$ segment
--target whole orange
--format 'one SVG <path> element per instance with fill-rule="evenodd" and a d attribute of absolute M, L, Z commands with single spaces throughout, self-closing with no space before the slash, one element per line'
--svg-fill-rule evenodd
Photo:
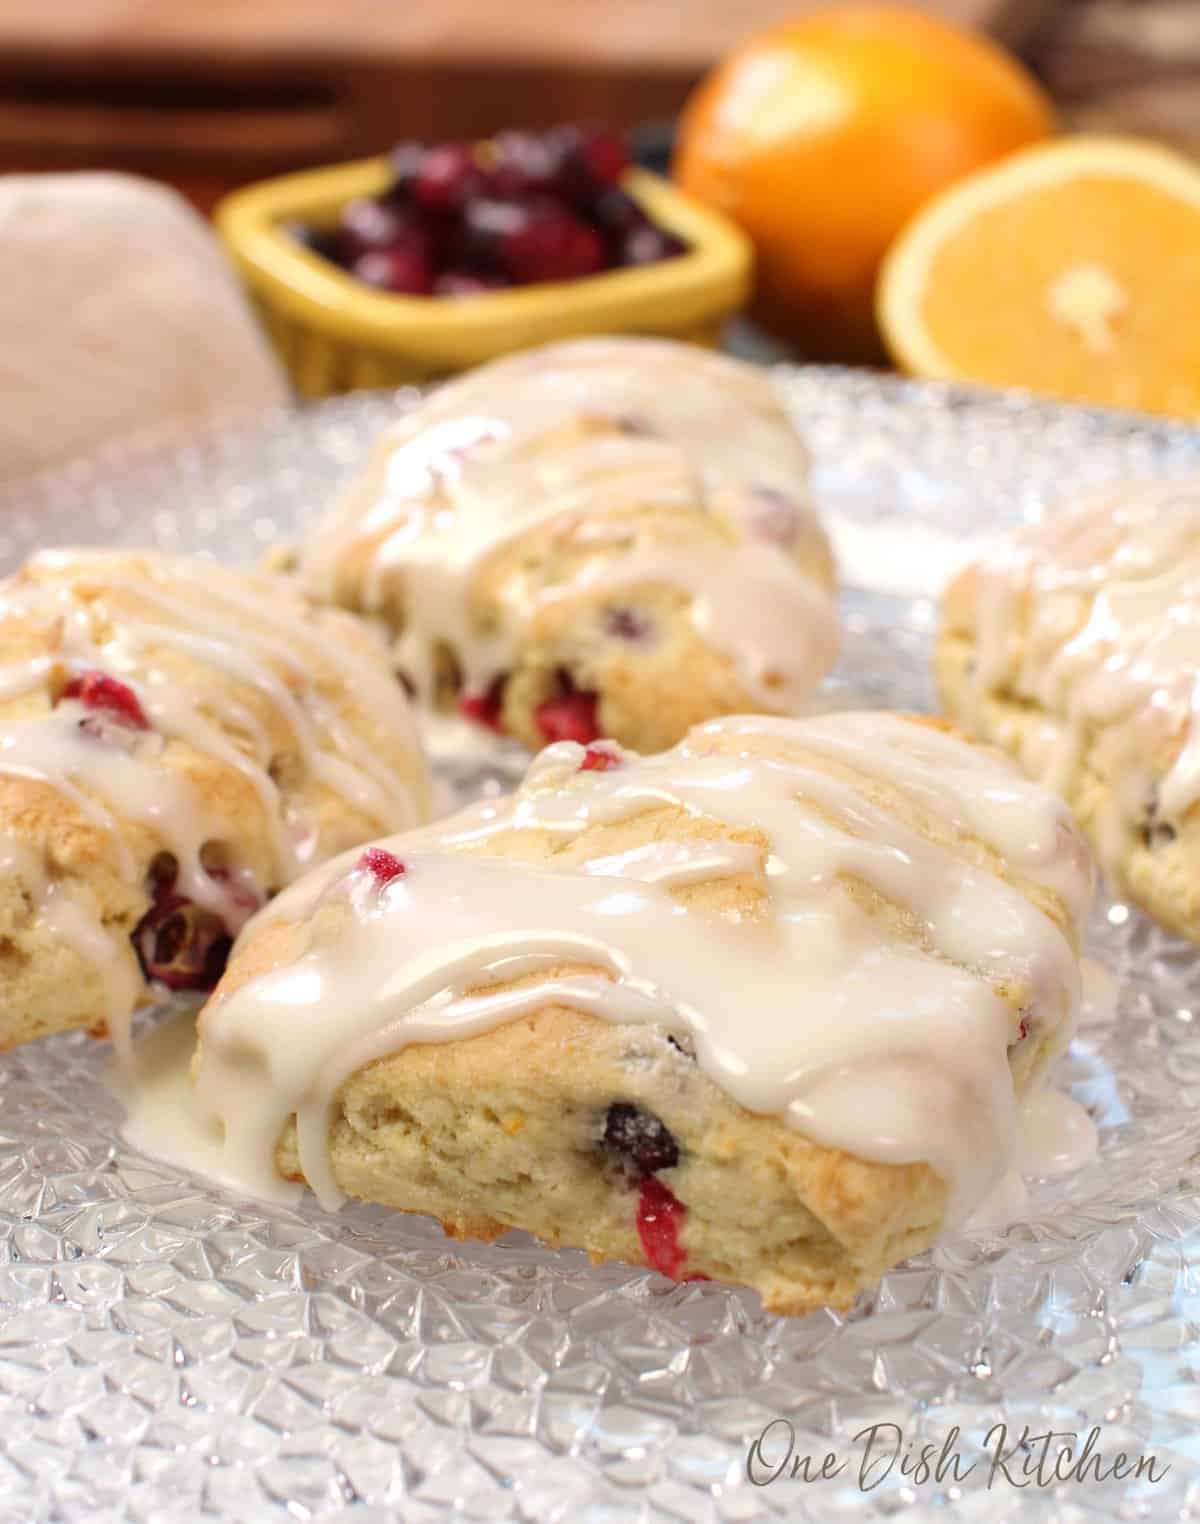
<path fill-rule="evenodd" d="M 673 173 L 684 189 L 732 217 L 751 236 L 759 256 L 755 312 L 766 327 L 800 345 L 811 358 L 870 362 L 883 356 L 872 310 L 875 278 L 884 253 L 901 226 L 933 195 L 968 172 L 1054 131 L 1050 99 L 1023 66 L 994 43 L 914 9 L 851 3 L 820 9 L 766 31 L 737 50 L 696 89 L 682 116 Z"/>

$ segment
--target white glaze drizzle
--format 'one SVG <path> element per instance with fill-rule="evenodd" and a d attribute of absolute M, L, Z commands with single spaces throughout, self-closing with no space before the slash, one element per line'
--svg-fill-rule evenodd
<path fill-rule="evenodd" d="M 1096 1125 L 1085 1108 L 1071 1097 L 1050 1089 L 1038 1087 L 1023 1100 L 1015 1164 L 1025 1176 L 1052 1177 L 1072 1172 L 1096 1156 L 1098 1141 Z"/>
<path fill-rule="evenodd" d="M 1103 866 L 1117 878 L 1132 834 L 1145 824 L 1147 807 L 1156 799 L 1157 820 L 1178 819 L 1200 799 L 1200 481 L 1127 484 L 1017 534 L 1003 549 L 978 564 L 977 646 L 967 694 L 967 719 L 980 733 L 989 734 L 986 705 L 993 692 L 1006 691 L 1039 704 L 1045 719 L 1021 750 L 1024 765 L 1058 791 L 1067 789 L 1089 735 L 1104 727 L 1114 787 L 1100 800 L 1095 843 Z M 1174 761 L 1156 788 L 1146 760 L 1175 746 Z M 996 732 L 994 738 L 1007 745 L 1015 738 Z"/>
<path fill-rule="evenodd" d="M 837 655 L 838 631 L 830 594 L 796 565 L 789 548 L 822 539 L 807 493 L 807 454 L 782 413 L 766 375 L 745 364 L 681 344 L 626 339 L 575 341 L 503 360 L 441 388 L 388 432 L 368 470 L 305 546 L 302 575 L 317 597 L 333 599 L 350 563 L 360 568 L 362 603 L 368 611 L 403 607 L 404 627 L 396 642 L 396 660 L 426 700 L 433 696 L 435 648 L 442 643 L 455 651 L 468 689 L 483 690 L 514 662 L 524 623 L 553 601 L 599 587 L 629 594 L 640 585 L 668 584 L 692 596 L 692 616 L 708 640 L 732 658 L 754 703 L 776 712 L 797 712 Z M 507 546 L 549 520 L 572 520 L 572 547 L 582 551 L 561 583 L 527 582 L 510 621 L 482 629 L 472 603 L 484 569 Z M 724 523 L 725 530 L 677 547 L 646 543 L 628 509 L 683 507 Z M 754 534 L 755 505 L 765 495 L 775 514 L 767 533 Z"/>
<path fill-rule="evenodd" d="M 282 921 L 301 939 L 297 956 L 208 1006 L 193 1097 L 197 1126 L 223 1142 L 223 1174 L 258 1196 L 292 1194 L 275 1173 L 274 1150 L 287 1117 L 296 1114 L 303 1173 L 327 1205 L 339 1199 L 325 1150 L 334 1094 L 351 1072 L 410 1043 L 465 1037 L 555 1002 L 619 1022 L 653 1021 L 689 1035 L 700 1066 L 733 1098 L 755 1112 L 776 1113 L 810 1137 L 870 1160 L 930 1163 L 950 1186 L 949 1218 L 956 1221 L 1005 1171 L 1013 1146 L 1016 1107 L 1007 1049 L 1018 1040 L 1017 1018 L 992 985 L 1015 977 L 1029 984 L 1024 1018 L 1039 1031 L 1047 1061 L 1067 1042 L 1078 1005 L 1078 967 L 1070 944 L 1052 920 L 992 868 L 983 851 L 957 850 L 922 837 L 899 817 L 936 799 L 950 840 L 966 825 L 1023 880 L 1055 890 L 1081 916 L 1090 894 L 1090 867 L 1060 802 L 995 756 L 895 716 L 862 713 L 791 723 L 759 717 L 710 722 L 670 752 L 600 772 L 579 771 L 583 750 L 569 742 L 545 749 L 516 795 L 383 844 L 403 860 L 407 872 L 381 888 L 351 853 L 302 880 L 262 913 L 248 935 Z M 698 834 L 562 864 L 573 842 L 591 825 L 626 820 L 662 804 L 765 836 L 770 848 Z M 765 896 L 756 912 L 719 919 L 679 903 L 670 888 L 749 872 Z M 561 839 L 550 865 L 485 855 L 489 837 L 532 827 Z M 869 887 L 911 916 L 916 944 L 893 938 L 845 891 L 848 881 Z M 486 986 L 541 973 L 519 989 Z M 843 777 L 821 769 L 826 757 L 843 765 Z"/>
<path fill-rule="evenodd" d="M 1099 1140 L 1096 1125 L 1085 1108 L 1071 1096 L 1039 1086 L 1023 1097 L 1018 1107 L 1013 1164 L 970 1216 L 967 1228 L 1000 1230 L 1026 1215 L 1029 1197 L 1027 1180 L 1059 1177 L 1076 1171 L 1097 1157 Z"/>
<path fill-rule="evenodd" d="M 424 812 L 420 747 L 403 697 L 385 671 L 352 661 L 329 632 L 317 632 L 265 587 L 241 586 L 233 574 L 181 558 L 138 553 L 148 572 L 130 574 L 125 553 L 54 551 L 33 558 L 27 575 L 0 585 L 0 617 L 39 623 L 52 634 L 56 653 L 0 666 L 0 700 L 19 699 L 42 689 L 55 669 L 78 673 L 99 669 L 133 690 L 152 729 L 144 732 L 109 724 L 102 744 L 79 729 L 88 712 L 78 700 L 62 700 L 47 712 L 0 721 L 0 772 L 37 780 L 54 788 L 112 841 L 117 870 L 129 880 L 136 868 L 122 834 L 122 821 L 142 821 L 177 859 L 179 893 L 219 914 L 233 933 L 247 920 L 247 903 L 238 881 L 213 878 L 201 863 L 201 848 L 224 831 L 184 776 L 161 765 L 165 740 L 174 737 L 240 771 L 260 796 L 275 848 L 277 883 L 292 882 L 320 850 L 315 824 L 285 818 L 278 789 L 267 769 L 270 752 L 266 734 L 238 699 L 209 686 L 202 702 L 248 740 L 244 750 L 155 667 L 153 648 L 171 648 L 264 694 L 285 722 L 305 767 L 387 829 L 414 824 Z M 109 980 L 110 1018 L 117 1041 L 125 1042 L 138 981 L 111 982 L 112 940 L 91 909 L 56 892 L 40 902 L 39 911 L 74 949 Z M 348 729 L 304 678 L 315 665 L 336 670 L 401 737 L 414 762 L 415 789 Z M 82 585 L 102 588 L 101 603 L 107 609 L 113 596 L 128 595 L 101 638 L 95 636 L 92 615 L 76 590 Z M 299 679 L 299 698 L 278 676 L 272 664 L 280 664 Z M 122 969 L 129 963 L 122 946 L 114 960 Z"/>

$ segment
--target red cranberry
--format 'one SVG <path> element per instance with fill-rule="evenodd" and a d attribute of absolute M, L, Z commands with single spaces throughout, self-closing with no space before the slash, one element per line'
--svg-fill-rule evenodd
<path fill-rule="evenodd" d="M 570 280 L 600 271 L 606 263 L 603 242 L 598 232 L 550 201 L 525 208 L 525 215 L 497 240 L 500 264 L 516 284 L 527 284 Z"/>
<path fill-rule="evenodd" d="M 451 212 L 465 203 L 470 196 L 482 189 L 483 179 L 472 145 L 460 142 L 440 145 L 427 150 L 411 186 L 411 194 L 414 201 L 425 209 L 439 213 Z"/>
<path fill-rule="evenodd" d="M 392 184 L 379 198 L 351 203 L 344 211 L 342 230 L 325 253 L 370 286 L 396 294 L 464 297 L 509 286 L 573 280 L 621 264 L 642 264 L 681 251 L 680 241 L 656 228 L 619 184 L 629 161 L 622 139 L 612 133 L 571 126 L 544 133 L 513 131 L 501 133 L 481 148 L 461 141 L 427 147 L 414 141 L 399 144 L 391 154 Z"/>
<path fill-rule="evenodd" d="M 76 699 L 89 710 L 101 712 L 122 724 L 141 730 L 149 729 L 149 723 L 133 690 L 126 684 L 100 671 L 90 670 L 71 679 L 62 691 L 60 699 Z"/>
<path fill-rule="evenodd" d="M 134 946 L 145 976 L 175 990 L 211 990 L 220 980 L 233 942 L 219 916 L 175 894 L 167 894 L 159 898 L 138 924 L 132 935 Z"/>
<path fill-rule="evenodd" d="M 649 1175 L 640 1185 L 637 1209 L 637 1227 L 642 1249 L 650 1266 L 671 1279 L 679 1279 L 687 1256 L 679 1242 L 679 1235 L 687 1215 L 686 1209 L 669 1188 Z"/>
<path fill-rule="evenodd" d="M 576 149 L 576 157 L 584 164 L 595 184 L 612 187 L 617 185 L 629 166 L 629 155 L 624 141 L 614 133 L 602 131 L 593 131 L 584 134 Z"/>
<path fill-rule="evenodd" d="M 461 218 L 450 239 L 453 265 L 466 271 L 481 272 L 507 279 L 499 269 L 499 252 L 501 240 L 527 222 L 529 214 L 527 206 L 520 201 L 493 196 L 483 196 L 472 199 L 462 210 Z"/>
<path fill-rule="evenodd" d="M 502 276 L 456 270 L 448 270 L 437 277 L 434 286 L 435 296 L 468 297 L 486 294 L 490 292 L 507 288 L 508 283 Z"/>
<path fill-rule="evenodd" d="M 597 719 L 598 693 L 570 688 L 558 697 L 545 701 L 537 707 L 534 714 L 535 722 L 547 743 L 569 740 L 586 746 L 600 738 L 602 733 Z"/>
<path fill-rule="evenodd" d="M 389 157 L 392 181 L 387 193 L 388 199 L 402 201 L 409 198 L 418 177 L 423 169 L 428 151 L 426 145 L 416 141 L 407 141 L 395 146 Z"/>
<path fill-rule="evenodd" d="M 179 864 L 173 855 L 163 851 L 152 860 L 147 877 L 147 889 L 154 902 L 130 935 L 144 975 L 174 990 L 211 990 L 222 976 L 233 941 L 220 917 L 175 892 Z M 220 868 L 211 871 L 209 876 L 220 880 L 228 871 Z"/>
<path fill-rule="evenodd" d="M 341 213 L 340 226 L 344 245 L 351 258 L 372 250 L 385 249 L 404 241 L 404 236 L 411 228 L 411 217 L 397 204 L 382 200 L 362 198 L 347 204 Z"/>
<path fill-rule="evenodd" d="M 1019 1019 L 1018 1036 L 1018 1040 L 1022 1041 L 1027 1038 L 1029 1031 L 1029 1024 L 1027 1019 L 1023 1016 Z"/>
<path fill-rule="evenodd" d="M 516 198 L 544 192 L 551 188 L 559 167 L 559 159 L 545 137 L 531 132 L 514 130 L 499 133 L 492 141 L 494 162 L 489 181 L 500 196 Z"/>
<path fill-rule="evenodd" d="M 504 689 L 506 678 L 502 675 L 493 680 L 487 689 L 479 692 L 461 694 L 458 705 L 459 711 L 464 717 L 499 733 L 503 731 L 502 709 Z"/>
<path fill-rule="evenodd" d="M 432 295 L 434 276 L 433 265 L 428 253 L 417 244 L 411 245 L 398 244 L 388 249 L 372 250 L 359 256 L 351 265 L 351 272 L 366 285 L 397 295 Z"/>
<path fill-rule="evenodd" d="M 382 848 L 372 847 L 364 851 L 360 857 L 357 866 L 361 870 L 370 873 L 379 885 L 383 886 L 406 873 L 405 864 L 393 854 Z"/>
<path fill-rule="evenodd" d="M 573 201 L 590 204 L 603 189 L 617 185 L 629 164 L 628 154 L 624 143 L 619 136 L 605 131 L 569 126 L 553 130 L 548 136 L 551 148 L 559 157 L 560 165 L 556 178 L 557 187 Z"/>
<path fill-rule="evenodd" d="M 579 771 L 593 770 L 604 771 L 613 769 L 621 766 L 621 758 L 616 752 L 607 750 L 600 746 L 592 745 L 587 747 L 584 757 L 580 764 Z"/>
<path fill-rule="evenodd" d="M 675 235 L 650 224 L 633 228 L 620 242 L 619 261 L 624 266 L 642 266 L 675 257 L 685 252 L 687 246 Z"/>

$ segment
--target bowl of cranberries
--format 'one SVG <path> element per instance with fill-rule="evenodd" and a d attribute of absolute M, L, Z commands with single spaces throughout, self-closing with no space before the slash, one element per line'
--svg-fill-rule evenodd
<path fill-rule="evenodd" d="M 661 177 L 630 165 L 623 141 L 614 134 L 577 126 L 538 131 L 509 131 L 478 143 L 402 144 L 384 157 L 281 177 L 234 192 L 218 209 L 217 222 L 302 395 L 311 396 L 432 379 L 553 338 L 604 332 L 644 333 L 709 342 L 749 294 L 753 258 L 745 237 L 727 220 L 694 202 Z"/>

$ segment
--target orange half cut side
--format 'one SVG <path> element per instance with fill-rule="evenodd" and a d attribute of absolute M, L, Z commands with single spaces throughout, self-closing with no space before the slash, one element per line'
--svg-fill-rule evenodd
<path fill-rule="evenodd" d="M 884 263 L 878 290 L 879 321 L 894 360 L 913 375 L 1022 387 L 1066 399 L 1186 416 L 1200 416 L 1200 168 L 1178 153 L 1136 140 L 1083 136 L 1024 150 L 956 185 L 929 204 L 905 228 Z"/>

